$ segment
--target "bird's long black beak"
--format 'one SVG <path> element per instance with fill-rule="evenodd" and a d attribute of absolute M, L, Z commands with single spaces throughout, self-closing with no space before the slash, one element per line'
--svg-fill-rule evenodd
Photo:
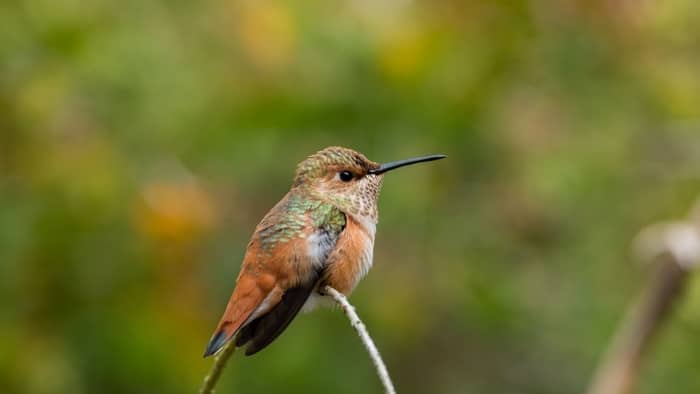
<path fill-rule="evenodd" d="M 432 161 L 442 159 L 448 157 L 445 155 L 440 154 L 436 155 L 431 155 L 413 158 L 391 162 L 381 164 L 379 168 L 370 170 L 368 174 L 373 174 L 378 175 L 401 167 L 418 163 Z"/>

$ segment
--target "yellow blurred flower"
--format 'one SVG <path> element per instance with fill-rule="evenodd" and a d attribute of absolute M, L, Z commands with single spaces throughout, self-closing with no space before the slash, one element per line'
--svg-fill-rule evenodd
<path fill-rule="evenodd" d="M 136 225 L 146 235 L 154 239 L 177 244 L 187 244 L 191 241 L 196 239 L 215 225 L 216 209 L 213 200 L 207 192 L 192 178 L 181 181 L 156 180 L 145 185 L 142 191 L 142 202 L 136 210 Z"/>
<path fill-rule="evenodd" d="M 388 78 L 397 80 L 410 79 L 420 73 L 424 68 L 427 62 L 428 53 L 430 48 L 430 40 L 425 31 L 420 31 L 408 26 L 402 26 L 387 33 L 380 41 L 378 49 L 378 61 L 380 68 Z"/>
<path fill-rule="evenodd" d="M 281 3 L 273 2 L 246 2 L 236 7 L 234 14 L 234 29 L 241 46 L 252 62 L 261 67 L 268 69 L 280 68 L 289 64 L 293 59 L 298 40 L 298 35 L 296 23 L 288 8 Z"/>

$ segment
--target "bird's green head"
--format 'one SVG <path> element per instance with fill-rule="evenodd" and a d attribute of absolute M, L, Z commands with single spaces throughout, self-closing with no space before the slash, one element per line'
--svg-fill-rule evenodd
<path fill-rule="evenodd" d="M 407 165 L 444 158 L 444 155 L 435 155 L 381 164 L 367 159 L 363 154 L 348 148 L 333 146 L 324 149 L 310 156 L 298 165 L 294 180 L 293 187 L 309 193 L 314 196 L 334 205 L 342 211 L 355 215 L 368 216 L 376 220 L 377 212 L 376 204 L 384 174 L 391 170 Z"/>

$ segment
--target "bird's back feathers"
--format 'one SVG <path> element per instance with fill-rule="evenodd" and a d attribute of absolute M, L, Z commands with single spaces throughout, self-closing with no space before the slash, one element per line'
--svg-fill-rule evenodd
<path fill-rule="evenodd" d="M 252 354 L 267 346 L 282 333 L 304 304 L 317 284 L 327 257 L 334 248 L 338 238 L 345 226 L 345 216 L 333 206 L 317 200 L 302 198 L 293 189 L 268 213 L 258 226 L 249 244 L 235 288 L 220 322 L 205 351 L 205 357 L 216 353 L 238 333 L 237 345 L 250 344 L 245 354 Z"/>

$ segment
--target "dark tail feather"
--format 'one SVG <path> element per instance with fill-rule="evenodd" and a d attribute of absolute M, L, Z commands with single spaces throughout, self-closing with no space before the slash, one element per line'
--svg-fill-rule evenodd
<path fill-rule="evenodd" d="M 212 355 L 219 351 L 228 341 L 229 338 L 226 334 L 226 330 L 222 328 L 222 329 L 215 333 L 208 344 L 203 357 L 207 357 Z"/>
<path fill-rule="evenodd" d="M 290 289 L 285 292 L 281 300 L 271 311 L 249 323 L 241 329 L 236 338 L 236 346 L 242 346 L 250 342 L 245 351 L 246 356 L 253 355 L 266 347 L 271 343 L 283 332 L 298 313 L 316 286 L 317 280 L 311 280 L 306 285 L 302 285 Z"/>
<path fill-rule="evenodd" d="M 235 342 L 236 347 L 240 347 L 244 345 L 249 342 L 253 338 L 256 333 L 258 325 L 265 316 L 256 319 L 252 321 L 241 329 L 236 337 Z"/>

